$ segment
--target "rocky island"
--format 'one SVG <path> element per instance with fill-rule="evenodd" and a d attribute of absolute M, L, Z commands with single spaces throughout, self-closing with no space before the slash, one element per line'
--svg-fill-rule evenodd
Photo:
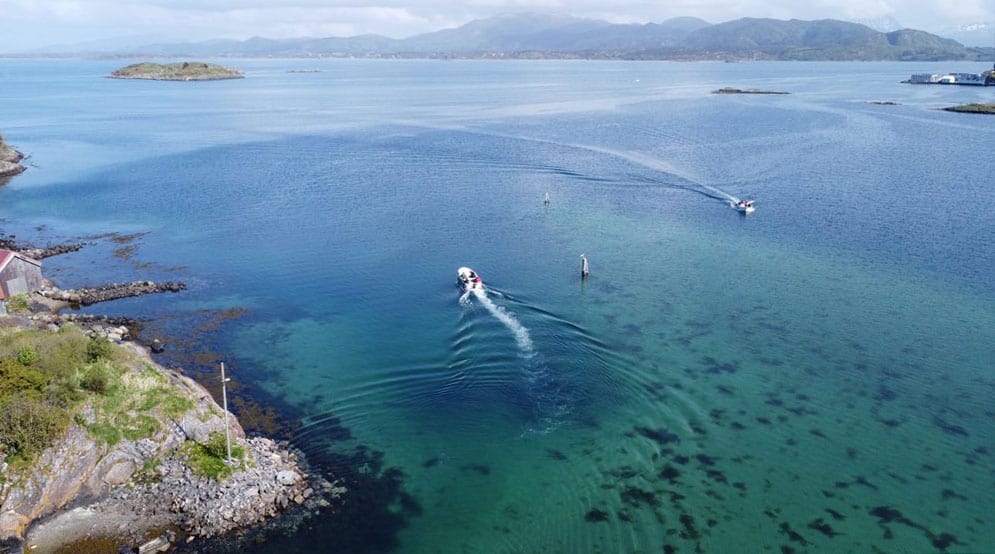
<path fill-rule="evenodd" d="M 942 108 L 943 110 L 947 111 L 963 113 L 988 114 L 995 114 L 995 103 L 973 103 L 971 104 L 961 105 Z"/>
<path fill-rule="evenodd" d="M 712 91 L 713 94 L 755 94 L 778 95 L 785 95 L 790 94 L 789 92 L 779 91 L 771 91 L 759 89 L 742 89 L 731 87 L 726 87 Z"/>
<path fill-rule="evenodd" d="M 177 81 L 203 81 L 244 78 L 244 74 L 240 70 L 224 67 L 219 65 L 200 62 L 181 62 L 166 64 L 161 64 L 149 62 L 143 62 L 121 68 L 108 75 L 112 78 L 126 79 L 166 80 Z"/>
<path fill-rule="evenodd" d="M 5 179 L 21 173 L 25 170 L 24 166 L 19 163 L 24 157 L 21 153 L 9 146 L 0 134 L 0 185 L 4 184 Z"/>

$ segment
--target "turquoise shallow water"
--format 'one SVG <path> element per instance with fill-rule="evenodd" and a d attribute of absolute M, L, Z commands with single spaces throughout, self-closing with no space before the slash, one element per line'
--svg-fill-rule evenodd
<path fill-rule="evenodd" d="M 134 278 L 184 278 L 190 291 L 99 306 L 97 311 L 156 315 L 176 336 L 174 358 L 185 336 L 230 362 L 244 394 L 299 422 L 288 436 L 323 470 L 352 487 L 352 501 L 298 529 L 251 543 L 253 551 L 405 552 L 861 552 L 992 551 L 992 527 L 995 307 L 990 189 L 984 175 L 995 132 L 987 119 L 935 111 L 935 107 L 984 99 L 989 89 L 908 86 L 897 82 L 916 71 L 976 69 L 963 64 L 773 64 L 237 60 L 248 79 L 204 84 L 120 82 L 100 78 L 117 65 L 100 61 L 3 61 L 0 118 L 6 138 L 31 155 L 32 169 L 0 189 L 3 231 L 36 240 L 136 232 L 134 256 L 113 255 L 122 244 L 96 237 L 85 251 L 46 261 L 46 271 L 65 286 Z M 477 297 L 461 306 L 454 273 L 461 264 L 477 269 L 489 287 L 490 308 Z M 207 330 L 186 324 L 209 310 L 244 306 L 248 315 Z M 708 93 L 723 86 L 791 91 L 788 96 L 721 96 Z M 744 218 L 728 207 L 728 196 L 755 198 L 759 210 Z M 578 276 L 581 253 L 591 259 L 591 278 Z M 286 69 L 318 65 L 323 73 L 287 74 Z"/>

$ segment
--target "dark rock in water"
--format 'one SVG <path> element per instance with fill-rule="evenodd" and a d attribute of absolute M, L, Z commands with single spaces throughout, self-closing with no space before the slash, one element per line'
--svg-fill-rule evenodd
<path fill-rule="evenodd" d="M 149 346 L 150 350 L 154 353 L 162 353 L 165 348 L 165 344 L 158 339 L 154 339 Z"/>

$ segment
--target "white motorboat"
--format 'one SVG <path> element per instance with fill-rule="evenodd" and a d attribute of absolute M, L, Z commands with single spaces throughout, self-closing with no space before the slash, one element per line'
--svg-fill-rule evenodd
<path fill-rule="evenodd" d="M 457 271 L 459 283 L 465 293 L 468 293 L 475 290 L 483 291 L 484 285 L 480 277 L 476 273 L 475 271 L 467 267 L 460 267 Z"/>
<path fill-rule="evenodd" d="M 754 212 L 755 210 L 754 202 L 751 200 L 740 200 L 732 204 L 735 209 L 739 212 L 745 214 L 749 214 Z"/>

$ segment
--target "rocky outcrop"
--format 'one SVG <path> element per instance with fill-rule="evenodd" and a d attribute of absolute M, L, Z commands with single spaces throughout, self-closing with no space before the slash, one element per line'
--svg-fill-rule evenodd
<path fill-rule="evenodd" d="M 22 154 L 5 143 L 2 136 L 0 136 L 0 179 L 2 179 L 13 176 L 25 171 L 25 167 L 19 163 L 24 157 Z M 4 182 L 0 180 L 0 185 Z"/>
<path fill-rule="evenodd" d="M 156 283 L 152 281 L 137 281 L 129 283 L 115 283 L 97 287 L 65 290 L 54 287 L 46 287 L 38 291 L 41 295 L 54 300 L 67 302 L 71 304 L 84 306 L 111 300 L 148 294 L 167 292 L 178 292 L 186 289 L 186 284 L 182 282 L 172 282 Z"/>
<path fill-rule="evenodd" d="M 29 473 L 13 479 L 4 466 L 5 479 L 0 485 L 0 544 L 24 540 L 28 551 L 35 553 L 58 551 L 74 541 L 103 539 L 130 547 L 140 544 L 149 530 L 170 527 L 180 530 L 186 537 L 209 537 L 266 520 L 288 507 L 302 504 L 309 508 L 324 506 L 342 491 L 326 481 L 308 476 L 295 455 L 266 437 L 248 439 L 233 415 L 226 416 L 207 390 L 188 377 L 155 365 L 145 350 L 136 344 L 124 343 L 135 355 L 133 371 L 140 372 L 152 367 L 167 378 L 170 391 L 189 401 L 192 406 L 179 415 L 154 414 L 167 423 L 151 436 L 108 444 L 87 430 L 96 420 L 93 408 L 78 414 L 65 434 L 41 454 Z M 204 443 L 213 435 L 225 433 L 226 427 L 234 443 L 246 452 L 241 464 L 232 475 L 219 481 L 195 474 L 186 461 L 191 443 Z"/>
<path fill-rule="evenodd" d="M 39 260 L 53 256 L 81 250 L 85 246 L 81 243 L 66 243 L 43 247 L 17 242 L 15 236 L 11 235 L 4 237 L 0 237 L 0 248 L 19 252 L 35 260 Z"/>

